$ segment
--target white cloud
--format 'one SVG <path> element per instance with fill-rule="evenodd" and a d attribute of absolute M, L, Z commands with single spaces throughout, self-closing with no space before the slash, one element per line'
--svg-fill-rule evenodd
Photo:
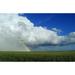
<path fill-rule="evenodd" d="M 49 30 L 40 26 L 39 27 L 35 26 L 34 25 L 30 20 L 25 17 L 20 16 L 16 14 L 0 14 L 0 50 L 23 50 L 30 51 L 30 48 L 28 47 L 35 46 L 36 46 L 44 44 L 55 45 L 66 44 L 71 43 L 75 43 L 75 32 L 73 32 L 66 36 L 60 36 L 58 35 L 58 31 L 61 31 L 56 29 L 57 28 L 53 28 L 53 30 Z"/>
<path fill-rule="evenodd" d="M 75 32 L 73 32 L 69 33 L 69 34 L 66 38 L 66 42 L 69 44 L 75 44 Z"/>
<path fill-rule="evenodd" d="M 52 30 L 58 33 L 61 33 L 63 31 L 61 30 L 56 28 L 52 28 Z"/>

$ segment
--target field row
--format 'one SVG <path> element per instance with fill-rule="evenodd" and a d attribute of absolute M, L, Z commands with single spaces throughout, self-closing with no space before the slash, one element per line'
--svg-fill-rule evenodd
<path fill-rule="evenodd" d="M 67 52 L 0 52 L 0 61 L 75 61 L 75 52 L 74 51 L 71 51 Z"/>

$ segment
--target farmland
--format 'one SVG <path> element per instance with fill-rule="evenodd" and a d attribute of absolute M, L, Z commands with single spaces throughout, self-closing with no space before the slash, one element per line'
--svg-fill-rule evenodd
<path fill-rule="evenodd" d="M 0 51 L 0 61 L 10 61 L 11 62 L 12 61 L 17 62 L 18 61 L 19 62 L 24 61 L 28 62 L 27 61 L 31 62 L 29 61 L 33 62 L 31 61 L 37 61 L 35 62 L 40 61 L 64 61 L 62 62 L 67 61 L 75 61 L 75 51 L 46 51 L 48 52 L 44 51 L 35 51 L 29 52 L 15 51 Z"/>

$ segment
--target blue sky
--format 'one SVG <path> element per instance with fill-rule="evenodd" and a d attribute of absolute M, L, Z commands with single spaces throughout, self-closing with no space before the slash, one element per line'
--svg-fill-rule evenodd
<path fill-rule="evenodd" d="M 43 14 L 45 13 L 42 14 L 38 13 L 40 14 L 36 13 L 38 14 L 21 14 L 22 16 L 26 16 L 30 21 L 34 23 L 34 25 L 38 26 L 42 25 L 41 26 L 49 28 L 47 29 L 55 28 L 60 29 L 64 32 L 61 33 L 61 35 L 65 35 L 71 32 L 74 32 L 75 30 L 75 14 L 64 14 L 66 13 L 62 14 L 56 14 L 52 13 L 54 14 L 50 13 L 52 14 L 47 13 Z"/>

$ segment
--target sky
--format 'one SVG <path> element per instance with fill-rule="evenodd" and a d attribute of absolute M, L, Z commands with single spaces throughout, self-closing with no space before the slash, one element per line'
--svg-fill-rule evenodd
<path fill-rule="evenodd" d="M 0 16 L 0 50 L 8 51 L 12 50 L 10 51 L 60 51 L 71 50 L 75 50 L 75 21 L 74 23 L 75 18 L 75 14 L 69 14 L 65 13 L 63 14 L 57 13 L 59 14 L 49 13 L 35 13 L 37 14 L 33 13 L 29 14 L 25 13 L 15 14 L 11 13 L 13 14 L 8 13 L 4 14 L 1 13 Z"/>
<path fill-rule="evenodd" d="M 32 13 L 30 14 L 21 14 L 19 15 L 25 16 L 35 24 L 35 26 L 40 26 L 40 25 L 44 27 L 47 27 L 49 29 L 54 28 L 61 29 L 63 31 L 62 35 L 65 35 L 71 32 L 74 32 L 75 30 L 75 14 L 74 14 L 69 13 L 71 14 L 67 13 L 69 14 L 63 13 L 65 14 L 57 13 L 58 14 L 52 13 L 42 13 L 44 14 L 40 13 L 39 14 L 37 13 Z"/>
<path fill-rule="evenodd" d="M 75 14 L 71 13 L 30 13 L 26 14 L 28 13 L 24 13 L 19 15 L 22 15 L 20 16 L 26 17 L 32 22 L 36 25 L 34 26 L 39 26 L 46 27 L 48 29 L 56 28 L 60 30 L 62 32 L 58 34 L 63 35 L 67 35 L 71 32 L 74 32 L 75 30 Z M 72 45 L 67 45 L 60 47 L 59 45 L 58 47 L 56 46 L 57 47 L 51 46 L 47 46 L 46 49 L 51 50 L 49 49 L 54 50 L 59 50 L 57 49 L 61 50 L 59 49 L 64 50 L 75 50 L 75 45 L 74 44 Z M 43 47 L 42 50 L 46 48 L 44 47 Z"/>

